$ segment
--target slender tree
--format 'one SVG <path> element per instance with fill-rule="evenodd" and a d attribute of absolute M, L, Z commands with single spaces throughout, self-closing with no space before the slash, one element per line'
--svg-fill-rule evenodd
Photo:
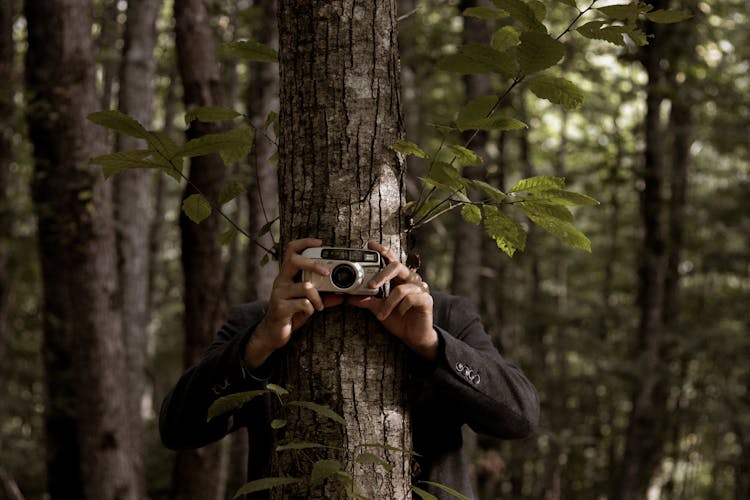
<path fill-rule="evenodd" d="M 370 239 L 377 240 L 401 253 L 402 162 L 389 147 L 402 133 L 398 87 L 399 76 L 396 41 L 395 1 L 359 3 L 349 0 L 301 2 L 286 0 L 280 2 L 279 20 L 280 100 L 279 174 L 281 245 L 299 237 L 319 237 L 328 245 L 361 247 Z M 346 418 L 346 426 L 320 421 L 303 412 L 291 416 L 287 433 L 303 440 L 315 439 L 347 450 L 336 457 L 363 487 L 362 494 L 372 498 L 408 498 L 411 472 L 408 457 L 398 452 L 385 452 L 394 467 L 391 472 L 355 463 L 358 445 L 370 443 L 410 449 L 411 435 L 404 395 L 404 354 L 402 348 L 367 314 L 347 308 L 337 308 L 312 319 L 304 332 L 291 343 L 286 364 L 286 387 L 301 399 L 327 404 Z M 343 491 L 328 482 L 323 490 L 297 492 L 299 498 L 344 498 Z M 296 464 L 280 456 L 282 470 L 295 470 Z"/>
<path fill-rule="evenodd" d="M 115 310 L 117 285 L 114 232 L 109 188 L 102 181 L 99 169 L 88 164 L 89 157 L 103 149 L 104 135 L 102 130 L 86 120 L 85 116 L 98 108 L 91 43 L 90 3 L 85 0 L 34 0 L 25 2 L 25 15 L 28 25 L 28 48 L 26 60 L 26 82 L 28 90 L 27 117 L 35 164 L 33 195 L 38 222 L 39 245 L 44 287 L 44 355 L 49 399 L 45 414 L 47 437 L 49 494 L 54 498 L 120 499 L 136 498 L 136 480 L 130 447 L 131 440 L 127 414 L 127 380 L 119 311 Z"/>
<path fill-rule="evenodd" d="M 196 364 L 218 330 L 226 313 L 221 252 L 219 241 L 220 219 L 216 214 L 196 225 L 182 212 L 180 220 L 182 243 L 182 264 L 185 281 L 184 303 L 185 327 L 184 363 L 187 368 Z M 224 98 L 216 55 L 214 37 L 210 22 L 209 4 L 201 0 L 176 0 L 174 10 L 178 69 L 182 80 L 185 109 L 201 106 L 223 106 Z M 208 500 L 218 498 L 223 487 L 219 480 L 220 452 L 219 442 L 202 449 L 179 451 L 173 479 L 175 499 Z M 185 198 L 199 190 L 215 204 L 226 179 L 227 168 L 217 153 L 193 158 L 190 163 L 189 181 L 184 193 Z M 196 120 L 191 123 L 187 133 L 189 139 L 216 132 L 225 129 L 220 123 L 203 123 Z"/>
<path fill-rule="evenodd" d="M 129 412 L 133 429 L 133 458 L 139 471 L 138 477 L 142 479 L 143 427 L 141 404 L 147 392 L 147 350 L 150 315 L 150 226 L 148 222 L 152 218 L 153 172 L 147 169 L 133 169 L 122 173 L 114 178 L 114 193 L 123 335 L 125 340 L 129 378 Z M 154 49 L 156 38 L 155 26 L 162 0 L 129 0 L 127 10 L 127 17 L 123 38 L 124 45 L 120 63 L 118 109 L 131 116 L 149 128 L 153 117 L 155 68 Z M 143 147 L 142 141 L 120 134 L 117 138 L 116 150 L 129 150 Z M 138 490 L 142 492 L 142 485 L 137 485 Z"/>

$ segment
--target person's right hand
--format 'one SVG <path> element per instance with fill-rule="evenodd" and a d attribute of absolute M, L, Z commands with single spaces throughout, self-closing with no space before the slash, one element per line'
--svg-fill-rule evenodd
<path fill-rule="evenodd" d="M 245 354 L 245 359 L 249 368 L 254 369 L 258 367 L 276 350 L 287 344 L 291 338 L 293 332 L 300 328 L 316 310 L 321 312 L 324 308 L 339 305 L 345 300 L 341 294 L 323 294 L 322 298 L 311 282 L 295 282 L 294 278 L 298 272 L 305 270 L 324 276 L 329 275 L 329 270 L 320 264 L 318 260 L 304 257 L 300 254 L 305 248 L 321 246 L 322 240 L 310 238 L 291 241 L 287 246 L 280 266 L 279 273 L 274 281 L 267 312 L 248 343 Z"/>

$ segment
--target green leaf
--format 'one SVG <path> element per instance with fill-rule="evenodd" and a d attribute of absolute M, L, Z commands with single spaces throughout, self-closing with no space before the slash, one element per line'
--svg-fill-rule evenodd
<path fill-rule="evenodd" d="M 247 41 L 230 42 L 222 44 L 223 49 L 229 53 L 243 59 L 245 62 L 278 62 L 278 54 L 276 50 L 268 46 L 255 41 Z"/>
<path fill-rule="evenodd" d="M 278 221 L 278 217 L 276 217 L 270 221 L 266 222 L 260 229 L 258 235 L 258 236 L 262 236 L 270 232 L 272 226 L 274 222 Z"/>
<path fill-rule="evenodd" d="M 535 16 L 538 21 L 542 22 L 545 18 L 547 13 L 547 9 L 545 4 L 540 0 L 529 0 L 528 4 Z"/>
<path fill-rule="evenodd" d="M 531 218 L 531 214 L 538 218 L 545 218 L 558 219 L 564 222 L 568 222 L 572 223 L 574 219 L 573 214 L 565 206 L 548 203 L 545 198 L 536 199 L 532 197 L 525 200 L 523 203 L 519 204 L 524 213 Z"/>
<path fill-rule="evenodd" d="M 219 243 L 222 245 L 228 245 L 232 243 L 236 238 L 239 232 L 233 226 L 220 234 L 219 239 Z"/>
<path fill-rule="evenodd" d="M 477 44 L 470 44 L 459 47 L 457 53 L 443 57 L 438 63 L 438 68 L 462 74 L 473 74 L 496 73 L 508 76 L 513 76 L 516 71 L 516 62 L 507 54 L 496 50 L 489 46 Z"/>
<path fill-rule="evenodd" d="M 147 133 L 145 138 L 149 146 L 155 153 L 151 160 L 160 165 L 163 170 L 169 175 L 179 181 L 183 178 L 181 175 L 183 164 L 182 157 L 179 156 L 180 147 L 167 133 L 158 131 L 152 131 Z"/>
<path fill-rule="evenodd" d="M 435 213 L 435 212 L 439 206 L 445 203 L 445 200 L 428 199 L 420 205 L 416 211 L 411 214 L 416 218 L 422 217 L 430 213 Z M 431 186 L 431 184 L 425 182 L 426 185 Z"/>
<path fill-rule="evenodd" d="M 486 204 L 483 208 L 483 226 L 490 237 L 496 242 L 497 246 L 507 254 L 512 257 L 516 250 L 524 250 L 526 241 L 526 233 L 521 225 L 513 220 L 505 214 L 497 207 Z"/>
<path fill-rule="evenodd" d="M 548 189 L 562 189 L 565 184 L 565 179 L 562 177 L 540 176 L 535 176 L 533 177 L 523 179 L 518 182 L 508 191 L 509 193 L 520 192 L 538 193 Z"/>
<path fill-rule="evenodd" d="M 213 122 L 230 120 L 242 115 L 240 113 L 228 108 L 212 106 L 200 107 L 194 108 L 185 113 L 185 122 L 188 126 L 192 121 L 197 120 L 203 122 Z"/>
<path fill-rule="evenodd" d="M 692 16 L 689 12 L 675 9 L 669 9 L 665 10 L 658 10 L 644 14 L 648 20 L 655 23 L 665 24 L 681 22 L 692 17 Z"/>
<path fill-rule="evenodd" d="M 600 20 L 596 21 L 592 21 L 581 26 L 576 30 L 583 36 L 590 39 L 604 40 L 619 46 L 625 46 L 623 35 L 628 29 L 626 26 L 604 26 L 605 22 Z"/>
<path fill-rule="evenodd" d="M 463 16 L 469 17 L 473 17 L 490 20 L 491 19 L 497 19 L 504 18 L 510 15 L 505 11 L 489 7 L 468 7 L 463 12 Z"/>
<path fill-rule="evenodd" d="M 247 483 L 243 486 L 235 493 L 234 498 L 237 498 L 244 495 L 281 486 L 298 483 L 302 480 L 291 477 L 267 477 L 261 479 L 255 480 Z"/>
<path fill-rule="evenodd" d="M 447 147 L 454 155 L 459 164 L 464 165 L 481 165 L 483 162 L 482 158 L 478 156 L 475 152 L 463 146 L 457 145 L 448 145 Z"/>
<path fill-rule="evenodd" d="M 276 394 L 281 397 L 286 395 L 290 392 L 284 388 L 276 384 L 270 383 L 266 385 L 266 389 Z"/>
<path fill-rule="evenodd" d="M 526 124 L 513 118 L 502 116 L 494 116 L 468 123 L 464 123 L 462 126 L 466 128 L 458 128 L 462 131 L 467 130 L 494 130 L 509 131 L 527 128 Z"/>
<path fill-rule="evenodd" d="M 212 211 L 211 206 L 207 199 L 202 194 L 192 194 L 183 201 L 182 209 L 189 218 L 195 223 L 199 223 L 208 217 Z"/>
<path fill-rule="evenodd" d="M 228 202 L 245 193 L 246 193 L 246 188 L 241 182 L 234 180 L 227 183 L 222 191 L 219 196 L 219 203 L 222 205 Z"/>
<path fill-rule="evenodd" d="M 582 249 L 591 252 L 591 242 L 586 236 L 572 225 L 572 223 L 540 212 L 540 211 L 524 204 L 521 204 L 520 208 L 532 221 L 559 239 L 564 243 L 572 247 Z"/>
<path fill-rule="evenodd" d="M 548 100 L 556 104 L 560 104 L 567 109 L 576 109 L 580 107 L 584 99 L 584 94 L 581 89 L 571 82 L 563 78 L 543 74 L 534 77 L 527 80 L 527 86 L 537 97 Z"/>
<path fill-rule="evenodd" d="M 422 500 L 438 500 L 437 497 L 424 490 L 413 485 L 411 487 L 412 491 L 418 495 Z"/>
<path fill-rule="evenodd" d="M 507 196 L 501 191 L 497 188 L 487 183 L 480 180 L 472 180 L 472 185 L 479 188 L 483 191 L 489 196 L 491 200 L 498 203 L 503 201 Z"/>
<path fill-rule="evenodd" d="M 117 110 L 109 110 L 107 111 L 101 111 L 92 113 L 87 116 L 88 120 L 96 124 L 110 129 L 126 135 L 138 138 L 146 138 L 148 131 L 135 119 Z"/>
<path fill-rule="evenodd" d="M 99 165 L 103 167 L 103 174 L 106 179 L 123 170 L 134 168 L 158 168 L 159 166 L 145 159 L 150 156 L 151 150 L 134 150 L 132 151 L 126 151 L 97 156 L 90 159 L 88 163 Z"/>
<path fill-rule="evenodd" d="M 215 134 L 207 134 L 187 142 L 179 152 L 183 157 L 192 157 L 205 155 L 213 153 L 219 153 L 226 164 L 234 163 L 248 154 L 253 144 L 253 130 L 245 124 L 226 132 Z"/>
<path fill-rule="evenodd" d="M 342 425 L 346 425 L 345 419 L 335 412 L 329 407 L 324 405 L 320 405 L 312 402 L 304 401 L 293 401 L 288 403 L 289 406 L 298 406 L 312 411 L 322 416 L 330 419 Z"/>
<path fill-rule="evenodd" d="M 465 195 L 465 188 L 457 186 L 444 184 L 431 178 L 419 177 L 428 187 L 438 189 L 446 193 L 451 198 L 458 201 L 467 202 L 472 201 Z M 439 205 L 443 203 L 442 201 L 436 201 L 434 205 Z M 422 213 L 422 210 L 418 211 Z"/>
<path fill-rule="evenodd" d="M 572 206 L 589 205 L 600 205 L 599 201 L 585 194 L 565 190 L 555 189 L 548 190 L 545 190 L 542 194 L 548 201 L 559 204 Z"/>
<path fill-rule="evenodd" d="M 473 99 L 466 104 L 459 112 L 456 122 L 458 128 L 462 131 L 470 129 L 472 124 L 487 118 L 497 105 L 499 97 L 495 95 L 484 95 Z"/>
<path fill-rule="evenodd" d="M 415 156 L 419 158 L 428 158 L 428 155 L 416 144 L 412 142 L 404 140 L 399 139 L 392 144 L 391 149 L 395 151 L 404 155 L 411 155 Z"/>
<path fill-rule="evenodd" d="M 527 4 L 520 0 L 493 0 L 494 4 L 499 8 L 509 13 L 512 18 L 513 18 L 530 30 L 547 32 L 546 28 L 537 17 L 537 15 L 533 9 Z"/>
<path fill-rule="evenodd" d="M 219 398 L 212 403 L 208 410 L 207 421 L 209 421 L 218 416 L 238 408 L 256 397 L 265 393 L 267 391 L 261 390 L 254 390 L 229 395 Z"/>
<path fill-rule="evenodd" d="M 335 460 L 319 460 L 313 464 L 313 467 L 310 480 L 313 485 L 321 484 L 324 480 L 332 476 L 341 470 L 341 464 Z"/>
<path fill-rule="evenodd" d="M 640 29 L 629 29 L 626 33 L 637 45 L 642 46 L 648 45 L 648 38 L 653 37 L 653 35 L 648 35 Z"/>
<path fill-rule="evenodd" d="M 559 2 L 571 7 L 577 8 L 577 5 L 576 0 L 558 0 Z"/>
<path fill-rule="evenodd" d="M 520 43 L 520 35 L 516 28 L 512 26 L 505 26 L 495 31 L 492 38 L 491 45 L 494 49 L 501 52 L 517 45 Z"/>
<path fill-rule="evenodd" d="M 388 472 L 392 471 L 393 467 L 392 465 L 383 459 L 374 454 L 367 452 L 358 455 L 355 459 L 356 462 L 365 465 L 378 465 L 382 467 Z"/>
<path fill-rule="evenodd" d="M 271 428 L 275 430 L 283 428 L 287 425 L 287 421 L 283 419 L 273 419 L 270 424 Z M 276 450 L 277 451 L 279 451 L 278 446 Z"/>
<path fill-rule="evenodd" d="M 322 448 L 329 449 L 334 449 L 334 447 L 318 443 L 310 442 L 292 442 L 283 445 L 279 445 L 274 449 L 277 451 L 301 450 L 308 449 L 318 449 Z"/>
<path fill-rule="evenodd" d="M 279 137 L 279 119 L 277 111 L 271 111 L 268 115 L 264 124 L 264 128 L 267 129 L 269 125 L 273 125 L 274 136 Z"/>
<path fill-rule="evenodd" d="M 529 74 L 544 70 L 558 63 L 565 56 L 565 46 L 560 42 L 552 38 L 548 34 L 536 31 L 525 32 L 520 35 L 521 43 L 519 47 L 519 61 L 521 72 L 525 74 Z"/>
<path fill-rule="evenodd" d="M 470 498 L 457 491 L 451 488 L 440 483 L 430 481 L 426 481 L 422 480 L 424 481 L 419 481 L 420 484 L 427 484 L 439 489 L 440 489 L 461 500 L 470 500 Z"/>
<path fill-rule="evenodd" d="M 481 211 L 478 206 L 469 204 L 465 205 L 461 208 L 461 215 L 464 220 L 475 225 L 480 225 L 482 218 Z"/>
<path fill-rule="evenodd" d="M 638 15 L 642 12 L 646 12 L 652 8 L 650 5 L 642 4 L 636 2 L 628 4 L 619 4 L 601 7 L 595 9 L 613 19 L 626 20 L 633 22 L 637 19 Z"/>

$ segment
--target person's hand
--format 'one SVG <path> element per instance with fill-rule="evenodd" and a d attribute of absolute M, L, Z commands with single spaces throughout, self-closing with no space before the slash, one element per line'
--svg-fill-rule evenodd
<path fill-rule="evenodd" d="M 405 266 L 391 249 L 370 240 L 367 247 L 378 252 L 386 259 L 387 265 L 367 283 L 368 287 L 376 289 L 391 280 L 391 289 L 388 297 L 384 299 L 368 296 L 348 296 L 348 303 L 371 311 L 390 333 L 396 336 L 417 354 L 431 361 L 436 360 L 439 341 L 438 336 L 433 327 L 433 300 L 427 285 L 418 274 Z"/>
<path fill-rule="evenodd" d="M 279 273 L 274 281 L 266 314 L 248 343 L 245 353 L 245 359 L 249 368 L 256 369 L 275 351 L 288 343 L 293 333 L 305 323 L 315 311 L 321 311 L 325 308 L 341 304 L 345 300 L 341 294 L 319 294 L 311 282 L 294 282 L 294 276 L 303 269 L 326 277 L 330 271 L 316 260 L 304 257 L 299 253 L 307 248 L 321 246 L 322 240 L 310 238 L 291 241 L 287 246 L 280 266 Z"/>

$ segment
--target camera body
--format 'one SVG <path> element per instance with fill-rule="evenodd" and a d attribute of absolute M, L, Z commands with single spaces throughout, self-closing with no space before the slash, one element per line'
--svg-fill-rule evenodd
<path fill-rule="evenodd" d="M 301 254 L 303 257 L 321 260 L 320 264 L 329 269 L 330 273 L 327 277 L 306 270 L 302 270 L 302 280 L 311 282 L 319 292 L 344 293 L 354 295 L 367 295 L 382 298 L 387 297 L 389 290 L 389 282 L 377 289 L 372 289 L 367 286 L 368 281 L 385 266 L 382 256 L 375 250 L 334 247 L 313 247 L 305 249 Z"/>

